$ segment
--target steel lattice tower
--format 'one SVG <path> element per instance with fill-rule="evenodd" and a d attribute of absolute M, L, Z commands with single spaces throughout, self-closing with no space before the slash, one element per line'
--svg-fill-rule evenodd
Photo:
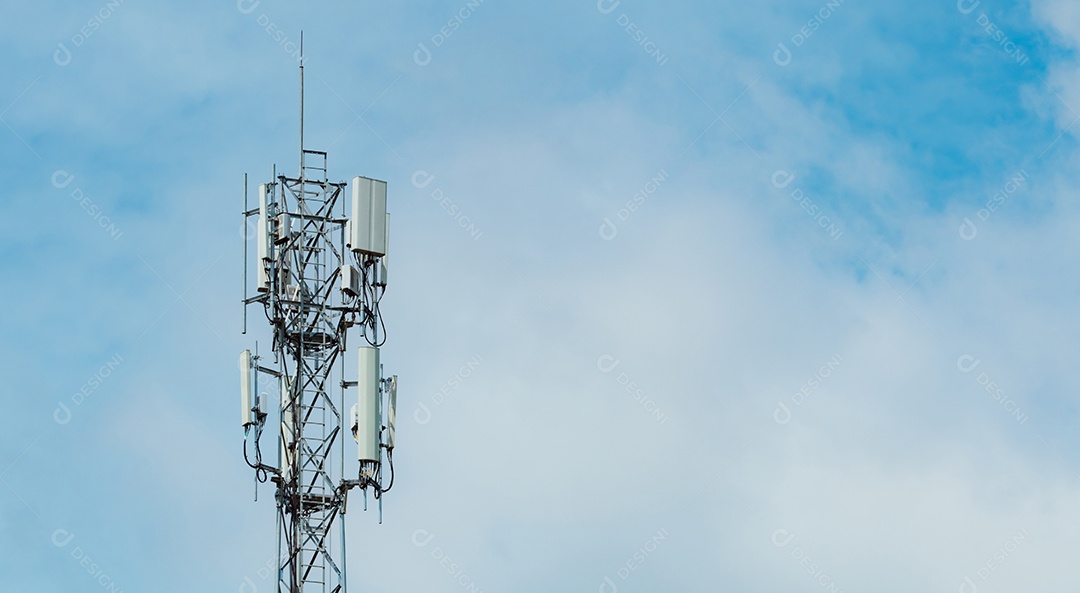
<path fill-rule="evenodd" d="M 386 287 L 386 233 L 385 182 L 359 177 L 353 179 L 352 213 L 346 217 L 344 196 L 347 183 L 328 181 L 327 153 L 303 148 L 303 61 L 300 65 L 300 166 L 297 178 L 275 174 L 273 181 L 259 186 L 259 207 L 249 210 L 245 174 L 244 221 L 257 216 L 256 294 L 248 297 L 247 244 L 245 240 L 244 331 L 248 304 L 261 303 L 273 334 L 272 363 L 246 349 L 241 355 L 241 412 L 245 432 L 244 455 L 260 483 L 270 479 L 276 486 L 278 538 L 278 590 L 283 593 L 341 593 L 346 590 L 344 518 L 348 491 L 354 487 L 372 489 L 381 506 L 381 495 L 392 486 L 392 463 L 397 376 L 383 379 L 378 348 L 385 339 L 379 304 Z M 269 415 L 264 409 L 267 391 L 260 391 L 260 377 L 278 386 L 279 464 L 263 464 L 259 441 Z M 358 349 L 357 381 L 346 381 L 343 363 L 350 328 L 358 327 L 366 343 Z M 346 426 L 360 445 L 356 464 L 346 464 L 345 448 Z M 346 423 L 346 392 L 353 387 L 357 394 L 350 421 Z M 384 459 L 390 467 L 391 483 L 384 488 L 382 477 Z M 249 456 L 248 436 L 254 437 L 254 461 Z M 354 467 L 356 479 L 345 477 Z"/>

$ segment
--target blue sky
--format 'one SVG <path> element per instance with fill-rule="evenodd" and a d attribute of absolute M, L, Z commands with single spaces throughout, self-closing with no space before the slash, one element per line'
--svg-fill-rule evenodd
<path fill-rule="evenodd" d="M 498 1 L 297 5 L 269 0 L 155 5 L 128 0 L 97 4 L 37 2 L 8 7 L 0 27 L 5 77 L 0 93 L 0 165 L 7 187 L 0 205 L 3 399 L 10 421 L 0 437 L 0 577 L 4 590 L 95 591 L 106 581 L 125 591 L 272 590 L 259 571 L 274 554 L 272 490 L 254 492 L 237 419 L 236 357 L 266 332 L 240 336 L 242 175 L 262 182 L 272 169 L 294 174 L 297 157 L 297 63 L 291 51 L 304 30 L 308 148 L 328 151 L 331 178 L 386 178 L 393 221 L 385 364 L 400 376 L 397 480 L 380 526 L 373 513 L 348 513 L 350 589 L 456 591 L 464 587 L 436 558 L 443 553 L 482 591 L 994 591 L 1069 591 L 1080 509 L 1076 362 L 1077 224 L 1080 11 L 1067 1 L 819 2 L 551 2 L 529 6 Z M 438 404 L 432 398 L 455 377 L 461 383 Z M 425 547 L 413 544 L 419 529 L 436 536 Z M 454 215 L 431 196 L 449 197 Z"/>

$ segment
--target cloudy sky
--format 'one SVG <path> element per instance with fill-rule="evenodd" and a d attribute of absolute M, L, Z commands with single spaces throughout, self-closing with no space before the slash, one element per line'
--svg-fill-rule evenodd
<path fill-rule="evenodd" d="M 1080 7 L 1066 0 L 647 2 L 636 0 L 512 3 L 496 0 L 307 4 L 270 1 L 73 3 L 44 0 L 7 6 L 0 24 L 4 79 L 0 89 L 2 336 L 4 431 L 0 432 L 0 585 L 7 591 L 271 591 L 275 532 L 271 488 L 256 489 L 241 455 L 236 359 L 266 333 L 240 334 L 243 178 L 295 172 L 297 157 L 297 48 L 304 30 L 308 148 L 329 151 L 331 179 L 386 178 L 393 221 L 384 364 L 400 377 L 397 484 L 385 501 L 385 521 L 349 506 L 349 582 L 353 591 L 880 591 L 1073 591 L 1080 531 L 1077 377 L 1080 144 Z"/>

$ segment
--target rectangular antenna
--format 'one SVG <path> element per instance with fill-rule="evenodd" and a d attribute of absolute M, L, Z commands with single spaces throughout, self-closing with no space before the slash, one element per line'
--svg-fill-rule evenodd
<path fill-rule="evenodd" d="M 358 386 L 357 417 L 358 461 L 379 462 L 381 453 L 379 434 L 381 430 L 379 385 L 381 377 L 378 347 L 362 346 L 358 348 Z"/>
<path fill-rule="evenodd" d="M 396 431 L 396 417 L 397 395 L 397 375 L 393 375 L 389 382 L 388 408 L 387 413 L 387 441 L 386 445 L 388 450 L 393 450 L 395 445 Z"/>
<path fill-rule="evenodd" d="M 241 412 L 242 424 L 245 428 L 254 423 L 252 411 L 252 363 L 250 350 L 244 349 L 241 354 L 239 363 L 241 380 Z"/>
<path fill-rule="evenodd" d="M 257 224 L 257 254 L 258 258 L 257 275 L 257 287 L 259 291 L 265 291 L 269 290 L 269 280 L 266 268 L 266 264 L 269 259 L 269 248 L 268 244 L 269 234 L 269 218 L 267 196 L 267 184 L 260 184 L 259 189 L 259 212 Z"/>
<path fill-rule="evenodd" d="M 358 176 L 352 180 L 352 250 L 379 257 L 386 253 L 386 193 L 386 182 Z"/>

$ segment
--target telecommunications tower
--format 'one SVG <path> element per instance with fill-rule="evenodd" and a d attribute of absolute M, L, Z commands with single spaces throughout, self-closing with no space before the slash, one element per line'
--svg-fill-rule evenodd
<path fill-rule="evenodd" d="M 249 208 L 245 174 L 243 226 L 254 216 L 257 239 L 253 292 L 249 292 L 247 240 L 244 244 L 243 333 L 247 334 L 247 307 L 261 304 L 273 337 L 269 354 L 245 349 L 240 355 L 242 424 L 244 429 L 244 457 L 259 482 L 271 481 L 276 487 L 278 593 L 346 593 L 344 514 L 348 492 L 355 487 L 363 492 L 365 509 L 369 490 L 378 502 L 381 521 L 381 496 L 392 486 L 397 377 L 383 375 L 379 349 L 387 338 L 379 305 L 387 284 L 388 218 L 385 181 L 355 176 L 350 184 L 327 180 L 327 153 L 303 148 L 303 57 L 300 61 L 300 149 L 298 177 L 278 176 L 275 168 L 271 180 L 258 186 L 258 207 Z M 262 437 L 268 422 L 277 441 L 277 464 L 264 461 Z M 357 357 L 356 380 L 347 380 L 343 359 L 347 356 Z M 349 432 L 357 444 L 357 457 L 345 456 Z M 347 338 L 351 335 L 362 343 L 348 350 Z M 345 210 L 347 187 L 351 192 L 351 212 Z"/>

